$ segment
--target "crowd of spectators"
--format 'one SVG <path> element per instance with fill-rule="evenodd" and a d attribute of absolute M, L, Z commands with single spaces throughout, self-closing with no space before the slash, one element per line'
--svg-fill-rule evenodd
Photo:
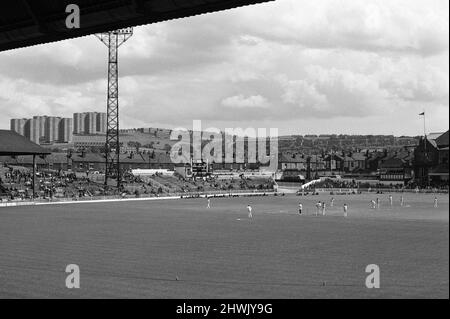
<path fill-rule="evenodd" d="M 37 171 L 35 179 L 35 198 L 42 199 L 51 199 L 56 197 L 67 198 L 92 196 L 89 190 L 90 180 L 86 177 L 78 177 L 73 173 L 69 173 L 61 171 Z M 0 172 L 0 199 L 7 200 L 23 200 L 32 199 L 33 193 L 33 181 L 32 174 L 29 170 L 22 168 L 16 168 L 9 166 L 4 166 Z"/>
<path fill-rule="evenodd" d="M 122 188 L 118 189 L 114 186 L 105 187 L 103 183 L 95 180 L 88 174 L 77 174 L 60 171 L 40 171 L 36 173 L 35 186 L 35 196 L 41 199 L 66 198 L 76 199 L 80 198 L 102 196 L 113 196 L 117 195 L 138 197 L 142 195 L 159 196 L 166 194 L 213 193 L 249 190 L 254 191 L 269 191 L 274 189 L 274 181 L 268 178 L 247 178 L 243 176 L 227 179 L 222 179 L 212 176 L 193 178 L 185 178 L 175 173 L 172 177 L 159 173 L 145 177 L 135 176 L 130 173 L 124 175 Z M 358 192 L 363 189 L 375 192 L 388 189 L 402 191 L 406 189 L 419 191 L 448 191 L 448 184 L 436 185 L 422 188 L 414 184 L 405 185 L 398 184 L 367 183 L 354 180 L 325 179 L 304 190 L 307 192 L 313 192 L 317 189 L 328 189 L 334 192 Z M 0 200 L 24 200 L 32 198 L 32 175 L 30 171 L 24 168 L 19 168 L 6 166 L 0 169 Z"/>
<path fill-rule="evenodd" d="M 420 186 L 414 183 L 410 183 L 406 185 L 402 184 L 386 183 L 376 183 L 360 182 L 356 180 L 345 180 L 325 179 L 312 185 L 307 190 L 311 190 L 319 188 L 322 189 L 366 189 L 370 191 L 385 190 L 385 189 L 394 190 L 404 190 L 433 191 L 433 190 L 438 191 L 440 190 L 445 191 L 449 191 L 449 185 L 445 183 L 429 185 L 430 186 Z"/>

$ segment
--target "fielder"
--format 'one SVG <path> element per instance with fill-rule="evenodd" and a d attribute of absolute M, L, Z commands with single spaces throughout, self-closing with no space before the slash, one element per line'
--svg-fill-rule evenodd
<path fill-rule="evenodd" d="M 247 207 L 248 214 L 248 218 L 251 219 L 253 218 L 252 212 L 252 208 L 249 204 Z"/>
<path fill-rule="evenodd" d="M 317 202 L 316 205 L 316 216 L 318 216 L 320 212 L 322 204 L 319 202 Z"/>

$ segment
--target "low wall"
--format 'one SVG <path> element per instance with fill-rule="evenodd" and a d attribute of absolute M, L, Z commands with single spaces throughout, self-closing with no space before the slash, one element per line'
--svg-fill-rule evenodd
<path fill-rule="evenodd" d="M 173 194 L 169 196 L 163 196 L 159 197 L 155 196 L 126 197 L 114 196 L 92 197 L 88 198 L 82 198 L 77 200 L 69 199 L 55 199 L 51 201 L 18 201 L 0 202 L 0 207 L 36 206 L 45 205 L 57 205 L 72 204 L 95 203 L 122 202 L 120 201 L 150 201 L 171 200 L 175 200 L 185 198 L 203 198 L 216 196 L 221 197 L 233 197 L 237 196 L 241 197 L 248 196 L 261 196 L 274 193 L 274 190 L 262 191 L 254 191 L 242 190 L 244 191 L 222 192 L 201 192 L 183 193 Z"/>

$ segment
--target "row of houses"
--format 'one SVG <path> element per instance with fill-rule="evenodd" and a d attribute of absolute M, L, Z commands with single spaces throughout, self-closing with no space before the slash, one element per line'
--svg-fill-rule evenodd
<path fill-rule="evenodd" d="M 44 157 L 40 157 L 36 158 L 36 165 L 39 170 L 45 170 L 66 171 L 70 170 L 74 172 L 104 172 L 105 168 L 105 155 L 98 153 L 53 153 Z M 120 155 L 120 161 L 122 169 L 126 170 L 135 169 L 166 169 L 173 170 L 175 166 L 167 154 L 162 152 L 151 154 L 124 154 Z M 29 156 L 5 157 L 0 157 L 0 162 L 11 166 L 32 167 L 33 163 Z"/>
<path fill-rule="evenodd" d="M 288 169 L 307 170 L 309 168 L 314 171 L 316 170 L 323 171 L 323 170 L 339 172 L 352 172 L 358 170 L 366 170 L 368 163 L 373 160 L 369 158 L 368 159 L 367 154 L 359 153 L 348 155 L 341 155 L 336 153 L 324 155 L 307 155 L 296 152 L 285 152 L 280 154 L 279 169 L 283 170 Z"/>
<path fill-rule="evenodd" d="M 281 154 L 279 167 L 282 171 L 287 169 L 294 170 L 306 171 L 309 169 L 313 171 L 324 171 L 333 172 L 336 174 L 363 173 L 377 172 L 381 169 L 400 165 L 407 166 L 411 166 L 414 158 L 414 153 L 408 149 L 403 151 L 391 152 L 357 153 L 346 155 L 332 153 L 334 154 L 308 156 L 297 153 L 285 153 Z"/>
<path fill-rule="evenodd" d="M 371 175 L 376 175 L 381 181 L 409 181 L 414 180 L 423 185 L 431 184 L 448 183 L 448 151 L 449 147 L 448 136 L 449 132 L 442 133 L 431 134 L 421 139 L 418 146 L 414 147 L 407 146 L 394 150 L 377 150 L 352 153 L 334 152 L 330 154 L 313 155 L 311 156 L 296 152 L 291 151 L 280 154 L 279 169 L 283 171 L 296 171 L 305 172 L 306 178 L 310 179 L 312 175 L 317 174 L 321 175 L 325 174 L 354 175 L 360 174 Z"/>

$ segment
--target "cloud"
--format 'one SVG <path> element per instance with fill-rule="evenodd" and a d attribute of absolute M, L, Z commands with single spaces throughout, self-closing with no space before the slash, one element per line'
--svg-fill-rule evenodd
<path fill-rule="evenodd" d="M 252 34 L 272 41 L 290 44 L 296 44 L 311 48 L 329 49 L 333 48 L 377 52 L 401 52 L 406 54 L 433 55 L 448 51 L 448 1 L 435 0 L 430 2 L 405 0 L 388 1 L 382 0 L 351 1 L 345 0 L 321 0 L 312 2 L 303 1 L 279 1 L 279 7 L 278 18 L 274 19 L 269 13 L 272 9 L 268 6 L 260 9 L 266 14 L 257 15 L 252 21 L 257 21 L 250 26 Z M 252 14 L 246 10 L 247 18 Z M 266 27 L 260 29 L 261 24 Z"/>
<path fill-rule="evenodd" d="M 448 67 L 445 67 L 445 63 L 437 65 L 433 65 L 432 61 L 417 59 L 403 59 L 395 61 L 385 59 L 380 62 L 380 68 L 377 72 L 381 88 L 382 87 L 389 91 L 394 99 L 399 99 L 407 101 L 412 101 L 432 103 L 448 103 L 449 97 L 449 78 Z"/>
<path fill-rule="evenodd" d="M 283 78 L 282 85 L 285 91 L 282 96 L 282 102 L 289 104 L 293 104 L 297 106 L 302 109 L 309 108 L 319 110 L 323 110 L 329 108 L 329 104 L 326 96 L 320 93 L 314 85 L 303 80 L 290 81 Z"/>
<path fill-rule="evenodd" d="M 239 96 L 234 96 L 226 98 L 227 99 L 222 100 L 221 104 L 226 107 L 233 108 L 266 108 L 270 105 L 269 104 L 266 98 L 260 95 L 256 95 L 247 97 L 245 97 L 242 95 L 237 95 Z"/>

